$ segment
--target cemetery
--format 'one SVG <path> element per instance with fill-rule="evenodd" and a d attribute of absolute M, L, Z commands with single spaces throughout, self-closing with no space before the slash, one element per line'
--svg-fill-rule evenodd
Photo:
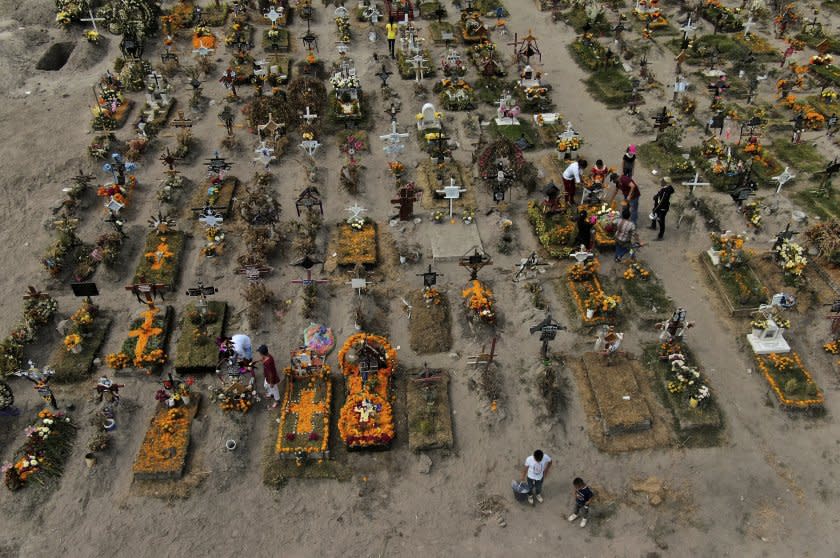
<path fill-rule="evenodd" d="M 30 0 L 9 4 L 0 41 L 3 103 L 0 116 L 15 133 L 0 144 L 6 267 L 0 346 L 1 556 L 101 554 L 161 555 L 515 555 L 624 556 L 824 556 L 839 507 L 834 479 L 840 358 L 840 118 L 840 9 L 834 0 L 328 0 Z M 594 490 L 590 515 L 568 521 L 577 476 Z M 537 447 L 553 460 L 540 493 L 531 483 Z"/>

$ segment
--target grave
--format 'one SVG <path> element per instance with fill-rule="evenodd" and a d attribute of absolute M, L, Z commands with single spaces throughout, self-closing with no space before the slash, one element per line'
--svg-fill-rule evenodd
<path fill-rule="evenodd" d="M 174 366 L 176 373 L 183 376 L 190 374 L 215 372 L 219 361 L 218 348 L 216 344 L 216 339 L 224 336 L 227 313 L 227 303 L 219 301 L 208 301 L 206 305 L 206 312 L 202 313 L 196 304 L 190 304 L 185 307 L 179 321 L 180 336 L 176 344 L 175 351 Z"/>
<path fill-rule="evenodd" d="M 302 348 L 291 352 L 290 365 L 284 369 L 286 380 L 277 437 L 274 450 L 277 455 L 285 459 L 296 459 L 301 466 L 306 459 L 327 459 L 330 455 L 329 444 L 332 388 L 330 367 L 324 363 L 323 357 L 312 351 Z"/>
<path fill-rule="evenodd" d="M 72 42 L 59 42 L 51 45 L 40 58 L 36 65 L 36 70 L 51 71 L 57 71 L 63 68 L 75 48 L 76 43 Z"/>
<path fill-rule="evenodd" d="M 408 305 L 411 309 L 409 321 L 410 348 L 418 354 L 427 354 L 448 352 L 452 345 L 450 307 L 447 295 L 432 285 L 421 289 L 412 291 L 408 297 Z"/>
<path fill-rule="evenodd" d="M 411 375 L 407 384 L 406 402 L 407 406 L 409 449 L 413 451 L 421 451 L 425 450 L 451 448 L 453 444 L 453 436 L 451 406 L 449 392 L 450 376 L 448 372 L 441 370 L 432 370 L 425 368 Z"/>
<path fill-rule="evenodd" d="M 647 402 L 637 380 L 638 366 L 633 360 L 625 360 L 619 365 L 607 366 L 603 358 L 598 353 L 588 352 L 581 355 L 581 363 L 600 416 L 600 423 L 605 435 L 609 437 L 651 429 L 653 418 Z"/>
<path fill-rule="evenodd" d="M 434 261 L 458 261 L 464 253 L 477 249 L 482 252 L 483 246 L 476 223 L 473 222 L 469 224 L 459 223 L 452 225 L 429 227 L 429 240 Z"/>
<path fill-rule="evenodd" d="M 184 475 L 190 442 L 191 425 L 199 408 L 200 394 L 192 394 L 189 405 L 170 408 L 160 402 L 139 449 L 132 468 L 134 480 L 178 480 Z"/>
<path fill-rule="evenodd" d="M 791 350 L 789 345 L 783 336 L 784 329 L 778 326 L 771 316 L 766 318 L 767 325 L 761 329 L 754 328 L 752 332 L 746 335 L 747 339 L 755 355 L 782 354 L 789 353 Z"/>

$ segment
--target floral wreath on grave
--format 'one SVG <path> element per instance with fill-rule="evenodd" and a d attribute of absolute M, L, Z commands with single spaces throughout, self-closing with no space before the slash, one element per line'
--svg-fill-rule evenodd
<path fill-rule="evenodd" d="M 365 346 L 370 346 L 384 355 L 385 366 L 378 369 L 378 374 L 384 377 L 388 377 L 392 375 L 396 369 L 397 361 L 397 353 L 390 343 L 385 337 L 366 333 L 357 333 L 349 337 L 338 352 L 338 361 L 344 377 L 360 375 L 358 363 L 352 361 L 347 358 L 350 351 L 357 351 Z"/>
<path fill-rule="evenodd" d="M 784 239 L 781 245 L 776 249 L 779 259 L 779 263 L 785 274 L 797 279 L 801 277 L 807 265 L 808 260 L 804 253 L 804 248 L 800 245 L 788 239 Z"/>

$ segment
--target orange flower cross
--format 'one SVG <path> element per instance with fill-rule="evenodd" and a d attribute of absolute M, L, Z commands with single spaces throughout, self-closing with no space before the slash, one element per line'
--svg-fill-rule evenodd
<path fill-rule="evenodd" d="M 296 429 L 296 434 L 307 434 L 313 431 L 313 424 L 312 420 L 314 415 L 323 413 L 326 411 L 324 402 L 316 402 L 315 399 L 316 394 L 314 389 L 308 389 L 301 392 L 300 401 L 296 403 L 292 403 L 289 409 L 298 415 Z"/>
<path fill-rule="evenodd" d="M 159 243 L 157 246 L 155 251 L 146 253 L 145 256 L 147 259 L 152 260 L 151 269 L 154 270 L 160 270 L 166 261 L 174 255 L 169 249 L 168 243 L 165 238 L 161 238 Z"/>
<path fill-rule="evenodd" d="M 163 332 L 162 328 L 152 326 L 155 316 L 159 310 L 153 307 L 143 312 L 144 321 L 138 329 L 131 330 L 128 335 L 130 337 L 137 337 L 137 343 L 135 349 L 135 357 L 140 357 L 144 353 L 146 345 L 151 337 L 159 335 Z"/>

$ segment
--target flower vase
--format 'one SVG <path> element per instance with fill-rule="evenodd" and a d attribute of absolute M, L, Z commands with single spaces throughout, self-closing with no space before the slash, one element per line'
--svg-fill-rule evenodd
<path fill-rule="evenodd" d="M 591 320 L 594 316 L 595 312 L 595 310 L 591 308 L 586 310 L 586 318 L 587 320 Z"/>
<path fill-rule="evenodd" d="M 190 404 L 190 397 L 187 395 L 182 395 L 181 400 L 184 406 L 189 406 Z"/>
<path fill-rule="evenodd" d="M 166 404 L 169 408 L 173 408 L 175 405 L 175 400 L 171 398 L 170 398 L 166 400 Z"/>
<path fill-rule="evenodd" d="M 76 345 L 69 351 L 73 354 L 79 354 L 82 352 L 83 348 L 81 344 L 78 344 Z"/>

